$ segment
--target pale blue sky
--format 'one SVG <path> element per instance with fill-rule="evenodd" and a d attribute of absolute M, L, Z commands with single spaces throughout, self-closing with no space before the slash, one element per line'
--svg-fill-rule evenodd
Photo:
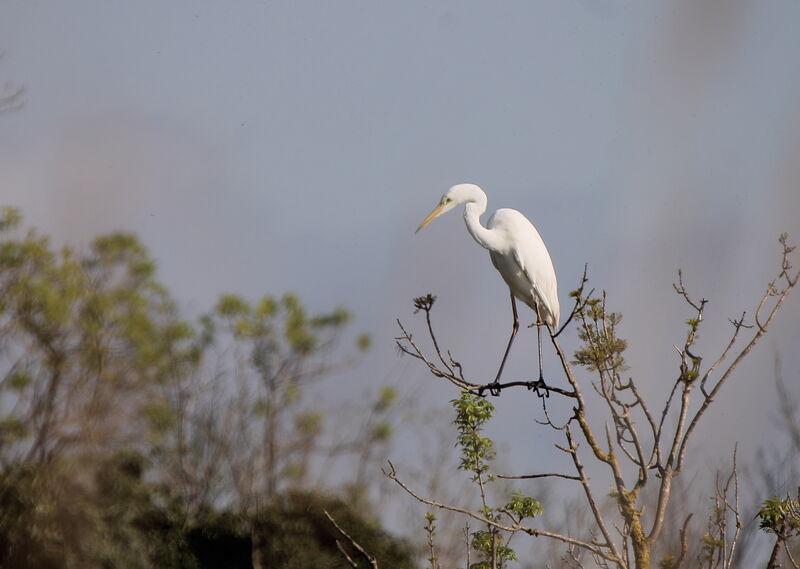
<path fill-rule="evenodd" d="M 669 288 L 679 265 L 698 296 L 711 297 L 707 350 L 722 346 L 727 317 L 751 307 L 777 264 L 777 235 L 787 230 L 800 240 L 800 4 L 794 0 L 669 0 L 633 3 L 608 0 L 533 2 L 342 2 L 48 1 L 4 0 L 0 6 L 0 80 L 24 84 L 26 104 L 22 112 L 0 117 L 0 202 L 22 207 L 28 221 L 77 244 L 100 232 L 122 228 L 138 232 L 160 263 L 162 278 L 190 311 L 204 310 L 222 290 L 238 291 L 249 296 L 293 290 L 318 310 L 344 303 L 357 314 L 356 328 L 373 333 L 376 347 L 352 373 L 353 386 L 390 380 L 410 391 L 432 383 L 419 368 L 397 358 L 393 346 L 395 316 L 410 320 L 410 297 L 429 291 L 440 296 L 441 333 L 474 373 L 491 374 L 510 329 L 507 292 L 483 252 L 468 237 L 458 214 L 447 215 L 416 236 L 412 231 L 450 185 L 469 180 L 487 189 L 490 209 L 513 206 L 530 216 L 548 245 L 559 276 L 562 307 L 587 260 L 595 286 L 610 290 L 612 306 L 626 315 L 623 333 L 631 339 L 631 372 L 655 392 L 676 375 L 673 349 L 688 315 Z M 758 414 L 773 410 L 771 358 L 776 350 L 783 354 L 784 375 L 796 386 L 800 373 L 800 301 L 790 301 L 772 336 L 740 372 L 713 417 L 721 457 L 740 439 L 750 454 L 771 424 Z M 518 376 L 534 368 L 536 353 L 517 346 L 507 369 Z M 511 413 L 532 404 L 517 398 L 499 404 Z M 497 430 L 513 443 L 520 425 L 505 425 Z M 449 392 L 443 387 L 424 390 L 445 405 Z"/>

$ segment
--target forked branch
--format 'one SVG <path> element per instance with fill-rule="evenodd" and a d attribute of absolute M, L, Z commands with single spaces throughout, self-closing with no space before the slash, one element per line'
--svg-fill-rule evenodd
<path fill-rule="evenodd" d="M 514 387 L 524 387 L 529 390 L 537 391 L 541 389 L 567 397 L 575 397 L 574 392 L 560 387 L 545 385 L 537 380 L 514 380 L 501 383 L 488 382 L 480 384 L 469 381 L 464 377 L 462 365 L 454 359 L 448 350 L 446 358 L 439 344 L 432 322 L 431 311 L 436 299 L 434 295 L 428 294 L 414 299 L 415 313 L 424 312 L 427 331 L 435 353 L 435 357 L 429 357 L 398 318 L 397 323 L 402 334 L 394 339 L 399 351 L 423 362 L 434 376 L 445 379 L 461 390 L 481 396 L 487 391 L 495 393 Z M 438 365 L 434 360 L 439 359 Z"/>
<path fill-rule="evenodd" d="M 605 295 L 583 294 L 587 281 L 585 268 L 579 288 L 571 294 L 576 303 L 562 328 L 549 333 L 568 385 L 566 389 L 550 387 L 550 391 L 571 398 L 573 412 L 563 424 L 553 423 L 546 405 L 542 407 L 546 421 L 536 421 L 563 433 L 567 443 L 555 447 L 570 455 L 573 474 L 551 473 L 497 476 L 504 479 L 559 478 L 579 482 L 593 518 L 592 538 L 581 539 L 548 530 L 528 527 L 506 509 L 496 510 L 506 515 L 496 517 L 484 502 L 482 510 L 474 511 L 420 496 L 400 480 L 391 461 L 385 475 L 416 500 L 429 506 L 461 514 L 486 525 L 490 530 L 547 537 L 563 542 L 572 554 L 580 549 L 592 556 L 599 567 L 651 567 L 650 552 L 664 525 L 674 478 L 683 468 L 689 443 L 704 414 L 739 364 L 760 341 L 800 278 L 800 272 L 793 271 L 789 258 L 793 250 L 784 234 L 778 239 L 783 249 L 780 269 L 755 308 L 752 324 L 746 322 L 745 315 L 730 320 L 733 330 L 719 357 L 707 366 L 695 345 L 708 300 L 691 297 L 680 271 L 674 289 L 692 310 L 685 339 L 677 350 L 679 371 L 668 396 L 660 408 L 649 408 L 633 377 L 623 377 L 625 341 L 615 334 L 621 315 L 606 311 Z M 436 337 L 430 313 L 434 298 L 430 295 L 415 300 L 415 309 L 425 311 L 426 326 L 435 354 L 429 357 L 398 320 L 402 335 L 396 339 L 399 350 L 423 362 L 434 376 L 447 379 L 462 391 L 480 396 L 488 389 L 496 391 L 513 387 L 540 388 L 537 381 L 511 381 L 501 384 L 471 382 L 464 377 L 463 370 L 448 351 L 442 350 Z M 716 486 L 716 510 L 723 513 L 717 520 L 716 532 L 725 542 L 715 555 L 721 567 L 730 567 L 735 554 L 741 523 L 738 511 L 738 480 L 734 455 L 733 472 Z M 583 462 L 587 455 L 608 467 L 613 482 L 612 499 L 617 503 L 617 522 L 601 507 L 591 486 Z M 608 419 L 604 432 L 590 426 L 583 382 L 579 382 L 571 364 L 580 365 L 597 375 L 592 386 L 605 405 Z M 566 325 L 576 320 L 583 345 L 571 359 L 557 340 Z M 648 515 L 646 532 L 641 493 L 654 478 L 657 487 L 655 512 Z M 680 567 L 687 555 L 689 514 L 680 530 L 680 553 L 671 566 Z M 580 454 L 576 439 L 581 436 L 588 449 Z M 636 480 L 626 480 L 632 464 L 635 468 Z"/>
<path fill-rule="evenodd" d="M 680 450 L 677 457 L 676 470 L 680 470 L 684 461 L 687 445 L 700 420 L 707 410 L 712 401 L 740 363 L 760 341 L 775 318 L 783 303 L 797 283 L 800 278 L 800 271 L 793 273 L 789 257 L 795 247 L 787 245 L 787 234 L 782 234 L 779 239 L 782 249 L 781 272 L 769 283 L 756 311 L 755 319 L 757 326 L 753 335 L 736 356 L 707 394 L 698 410 L 693 417 L 680 444 Z M 735 329 L 731 343 L 735 342 L 737 336 L 743 327 L 744 314 L 740 321 L 733 321 Z M 703 380 L 704 382 L 712 370 L 710 368 Z M 766 309 L 766 317 L 761 315 Z"/>
<path fill-rule="evenodd" d="M 512 533 L 524 533 L 536 537 L 548 537 L 584 549 L 601 558 L 614 563 L 618 563 L 620 559 L 604 551 L 601 545 L 588 542 L 547 530 L 528 527 L 517 523 L 511 525 L 505 524 L 468 509 L 429 499 L 421 496 L 411 489 L 399 478 L 392 462 L 388 460 L 389 470 L 383 470 L 384 475 L 394 482 L 408 494 L 419 502 L 435 508 L 462 514 L 496 529 Z"/>
<path fill-rule="evenodd" d="M 324 513 L 341 535 L 346 538 L 349 542 L 370 564 L 375 569 L 380 569 L 376 558 L 371 555 L 351 536 L 343 529 L 338 524 L 336 521 L 327 510 L 323 510 Z M 351 566 L 355 569 L 359 569 L 359 565 L 350 556 L 338 540 L 336 540 L 337 547 Z"/>

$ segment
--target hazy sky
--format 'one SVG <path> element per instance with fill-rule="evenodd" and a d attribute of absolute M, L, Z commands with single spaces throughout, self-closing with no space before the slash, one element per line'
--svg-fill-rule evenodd
<path fill-rule="evenodd" d="M 28 222 L 79 245 L 100 232 L 125 228 L 138 233 L 159 261 L 161 278 L 190 312 L 204 311 L 223 290 L 254 296 L 291 290 L 320 311 L 342 303 L 357 313 L 355 328 L 373 333 L 374 349 L 345 381 L 356 387 L 387 382 L 434 397 L 444 409 L 452 392 L 394 353 L 395 316 L 412 322 L 410 298 L 429 291 L 437 295 L 441 335 L 473 374 L 490 376 L 496 368 L 511 325 L 507 291 L 484 252 L 467 236 L 459 213 L 450 213 L 416 236 L 413 231 L 450 185 L 469 180 L 487 189 L 490 209 L 513 206 L 532 218 L 547 244 L 559 276 L 562 314 L 568 313 L 568 295 L 588 261 L 593 285 L 609 291 L 611 307 L 626 314 L 622 334 L 631 340 L 631 374 L 655 394 L 677 375 L 674 350 L 689 314 L 670 289 L 680 266 L 692 291 L 711 300 L 701 346 L 710 357 L 724 344 L 728 317 L 752 309 L 778 262 L 777 235 L 787 230 L 800 242 L 800 4 L 795 0 L 670 0 L 634 3 L 606 0 L 531 2 L 338 2 L 56 1 L 4 0 L 0 3 L 0 80 L 25 86 L 24 110 L 0 117 L 0 202 L 22 208 Z M 719 454 L 708 457 L 709 469 L 740 440 L 750 455 L 773 425 L 772 359 L 780 351 L 786 380 L 800 393 L 800 298 L 791 298 L 769 338 L 740 372 L 709 418 Z M 536 444 L 520 420 L 535 403 L 524 396 L 499 402 L 512 419 L 495 427 L 502 438 L 531 445 L 531 458 L 515 458 L 524 469 L 549 450 Z M 535 370 L 534 331 L 525 329 L 509 362 L 508 375 L 522 376 Z"/>

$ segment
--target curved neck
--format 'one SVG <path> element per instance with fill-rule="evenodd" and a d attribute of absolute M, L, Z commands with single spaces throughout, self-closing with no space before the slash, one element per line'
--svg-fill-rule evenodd
<path fill-rule="evenodd" d="M 480 220 L 480 216 L 486 211 L 487 205 L 487 200 L 484 194 L 473 201 L 465 203 L 464 218 L 469 232 L 478 244 L 491 251 L 499 251 L 501 248 L 501 244 L 495 231 L 488 229 L 481 225 Z"/>

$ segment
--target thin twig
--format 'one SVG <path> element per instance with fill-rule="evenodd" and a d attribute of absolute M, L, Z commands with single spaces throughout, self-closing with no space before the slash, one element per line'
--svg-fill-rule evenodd
<path fill-rule="evenodd" d="M 426 297 L 417 299 L 417 306 L 425 312 L 425 317 L 429 334 L 432 340 L 434 347 L 439 359 L 451 375 L 453 375 L 453 370 L 444 359 L 440 350 L 437 339 L 434 333 L 431 318 L 431 309 L 436 298 L 429 294 Z"/>
<path fill-rule="evenodd" d="M 570 455 L 579 477 L 580 481 L 596 522 L 606 542 L 605 545 L 611 552 L 611 560 L 619 560 L 620 556 L 608 530 L 596 499 L 593 494 L 588 478 L 578 452 L 578 446 L 573 439 L 570 427 L 568 424 L 564 431 L 568 444 L 567 451 Z"/>
<path fill-rule="evenodd" d="M 428 499 L 419 495 L 412 490 L 398 477 L 394 465 L 388 460 L 389 470 L 383 472 L 385 476 L 399 485 L 408 494 L 421 503 L 437 508 L 462 514 L 495 528 L 509 532 L 522 532 L 535 537 L 547 537 L 583 548 L 607 560 L 617 563 L 619 559 L 603 551 L 598 545 L 589 543 L 581 540 L 546 530 L 528 527 L 516 524 L 510 526 L 499 522 L 467 509 Z"/>
<path fill-rule="evenodd" d="M 554 333 L 550 334 L 553 338 L 557 338 L 572 320 L 576 314 L 582 310 L 586 303 L 585 300 L 582 304 L 581 300 L 584 284 L 589 281 L 587 277 L 588 267 L 588 263 L 585 263 L 584 270 L 580 286 L 575 292 L 576 301 L 569 316 L 562 326 Z M 592 295 L 594 290 L 593 288 L 585 298 L 587 301 Z"/>
<path fill-rule="evenodd" d="M 456 367 L 459 371 L 458 377 L 454 373 L 443 371 L 427 358 L 421 348 L 416 344 L 411 335 L 404 327 L 398 318 L 396 321 L 403 334 L 399 337 L 395 339 L 398 349 L 403 353 L 411 356 L 424 362 L 432 374 L 437 377 L 445 378 L 462 390 L 467 390 L 476 389 L 480 387 L 464 380 L 459 366 Z M 408 343 L 413 350 L 409 350 L 402 342 Z"/>
<path fill-rule="evenodd" d="M 469 522 L 467 521 L 463 530 L 465 539 L 466 549 L 466 566 L 467 568 L 471 567 L 471 562 L 470 555 L 471 551 L 470 536 L 470 529 Z"/>
<path fill-rule="evenodd" d="M 378 563 L 375 557 L 371 556 L 361 545 L 344 530 L 339 526 L 335 520 L 327 510 L 323 510 L 324 513 L 334 526 L 351 544 L 370 564 L 375 569 L 379 569 Z M 346 553 L 345 554 L 348 560 L 354 568 L 358 567 Z M 343 547 L 339 546 L 341 552 Z"/>
<path fill-rule="evenodd" d="M 677 465 L 677 470 L 682 466 L 688 442 L 699 421 L 705 413 L 711 402 L 739 364 L 758 343 L 777 314 L 780 308 L 798 280 L 790 280 L 788 286 L 779 293 L 777 300 L 767 316 L 766 321 L 760 325 L 748 344 L 742 349 L 711 390 L 708 397 L 704 400 L 692 419 L 682 440 Z M 765 297 L 771 294 L 770 286 L 764 296 Z"/>
<path fill-rule="evenodd" d="M 795 569 L 800 569 L 800 565 L 798 565 L 798 563 L 794 558 L 791 552 L 791 548 L 787 546 L 785 550 L 787 554 L 787 556 L 789 560 Z"/>
<path fill-rule="evenodd" d="M 680 547 L 681 547 L 679 556 L 672 566 L 672 569 L 679 569 L 685 559 L 689 549 L 687 528 L 690 521 L 694 514 L 690 513 L 687 516 L 679 532 L 680 540 Z"/>
<path fill-rule="evenodd" d="M 344 547 L 339 539 L 335 540 L 337 548 L 340 552 L 345 558 L 349 565 L 354 569 L 360 569 L 358 564 L 352 559 Z"/>

